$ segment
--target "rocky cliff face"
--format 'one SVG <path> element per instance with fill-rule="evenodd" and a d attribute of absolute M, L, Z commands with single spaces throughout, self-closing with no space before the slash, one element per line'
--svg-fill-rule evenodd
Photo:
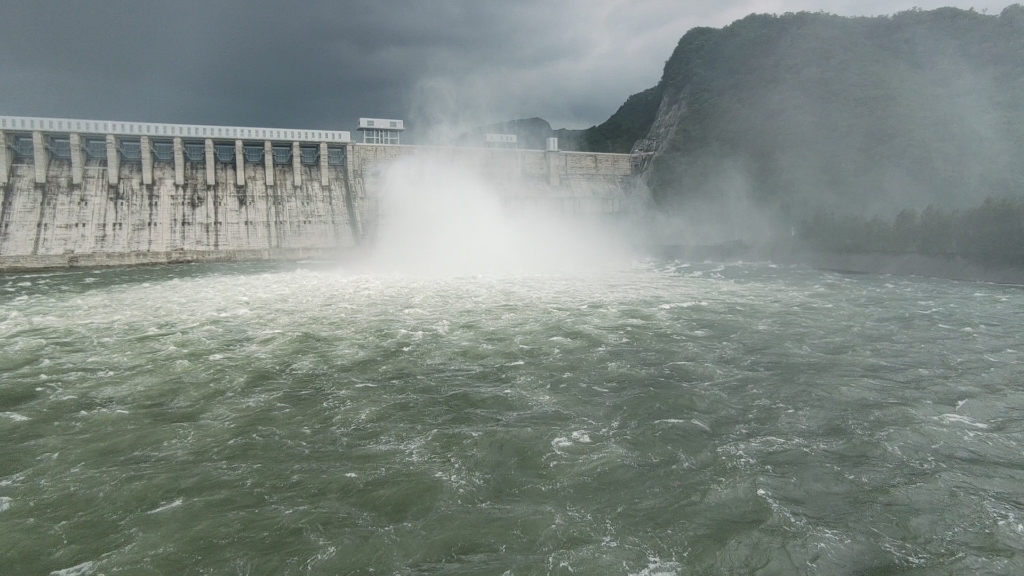
<path fill-rule="evenodd" d="M 752 15 L 721 29 L 695 28 L 684 36 L 667 62 L 658 89 L 662 93 L 657 113 L 635 150 L 652 154 L 647 179 L 655 198 L 664 206 L 724 194 L 728 179 L 747 181 L 753 198 L 793 216 L 807 209 L 845 210 L 869 215 L 894 213 L 904 207 L 922 208 L 930 204 L 958 207 L 977 205 L 984 197 L 1016 195 L 1024 184 L 1024 168 L 1018 160 L 1024 140 L 1024 7 L 1014 4 L 995 16 L 960 9 L 913 10 L 886 17 L 852 18 L 823 14 Z"/>

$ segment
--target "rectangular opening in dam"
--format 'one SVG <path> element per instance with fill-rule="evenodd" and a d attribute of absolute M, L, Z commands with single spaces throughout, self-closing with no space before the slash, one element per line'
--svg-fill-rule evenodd
<path fill-rule="evenodd" d="M 118 151 L 123 159 L 127 162 L 141 162 L 142 158 L 142 149 L 140 141 L 135 141 L 121 140 L 118 144 Z"/>
<path fill-rule="evenodd" d="M 32 160 L 34 153 L 33 144 L 31 136 L 26 136 L 16 135 L 12 140 L 11 148 L 19 160 Z"/>
<path fill-rule="evenodd" d="M 71 146 L 70 139 L 66 138 L 50 138 L 47 145 L 48 149 L 54 158 L 69 159 L 71 158 Z"/>
<path fill-rule="evenodd" d="M 157 161 L 168 163 L 173 162 L 174 154 L 174 149 L 173 142 L 159 141 L 152 142 L 152 149 L 154 157 Z"/>
<path fill-rule="evenodd" d="M 222 163 L 233 163 L 235 160 L 235 148 L 234 144 L 222 143 L 216 143 L 214 146 L 216 161 Z"/>
<path fill-rule="evenodd" d="M 201 142 L 186 142 L 184 145 L 184 150 L 187 161 L 195 163 L 205 162 L 205 144 Z"/>
<path fill-rule="evenodd" d="M 106 143 L 104 140 L 94 139 L 87 139 L 85 143 L 85 150 L 89 159 L 94 160 L 100 160 L 105 162 L 107 154 Z"/>
<path fill-rule="evenodd" d="M 336 166 L 344 164 L 345 160 L 345 150 L 341 148 L 328 148 L 328 164 L 331 165 Z"/>
<path fill-rule="evenodd" d="M 280 165 L 286 165 L 290 163 L 292 154 L 292 150 L 291 147 L 283 146 L 274 146 L 272 150 L 274 163 Z"/>
<path fill-rule="evenodd" d="M 260 163 L 264 161 L 265 155 L 264 146 L 260 145 L 245 145 L 243 148 L 244 160 L 248 163 Z"/>
<path fill-rule="evenodd" d="M 300 148 L 301 162 L 304 165 L 313 165 L 317 164 L 319 156 L 319 150 L 315 147 L 304 147 L 306 146 Z"/>

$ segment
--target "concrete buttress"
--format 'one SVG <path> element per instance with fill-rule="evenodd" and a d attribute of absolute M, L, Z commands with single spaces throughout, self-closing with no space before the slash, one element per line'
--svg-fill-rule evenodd
<path fill-rule="evenodd" d="M 244 152 L 243 140 L 235 140 L 235 156 L 236 178 L 236 186 L 245 186 Z"/>
<path fill-rule="evenodd" d="M 113 135 L 106 135 L 107 168 L 108 184 L 116 186 L 119 182 L 119 157 L 117 147 L 117 138 Z"/>
<path fill-rule="evenodd" d="M 6 135 L 0 130 L 0 185 L 5 185 L 9 182 L 10 176 L 10 169 L 12 164 L 13 156 L 12 151 L 8 149 Z"/>
<path fill-rule="evenodd" d="M 321 186 L 329 186 L 329 173 L 328 169 L 329 163 L 327 142 L 321 142 L 319 146 L 319 157 L 320 179 Z"/>
<path fill-rule="evenodd" d="M 38 184 L 45 184 L 49 165 L 49 154 L 45 144 L 44 136 L 40 131 L 32 132 L 35 182 Z"/>
<path fill-rule="evenodd" d="M 181 138 L 173 138 L 174 182 L 175 186 L 182 186 L 185 182 L 185 171 L 184 148 L 183 142 Z"/>
<path fill-rule="evenodd" d="M 142 183 L 145 185 L 153 185 L 153 156 L 149 137 L 143 135 L 140 139 L 142 170 Z"/>
<path fill-rule="evenodd" d="M 212 139 L 205 139 L 205 168 L 206 182 L 207 186 L 215 186 L 216 183 L 214 145 Z"/>
<path fill-rule="evenodd" d="M 554 186 L 559 186 L 560 182 L 560 168 L 559 163 L 560 157 L 560 153 L 556 151 L 549 151 L 545 153 L 547 164 L 549 185 Z"/>
<path fill-rule="evenodd" d="M 77 133 L 71 133 L 69 137 L 71 161 L 71 170 L 72 184 L 79 185 L 83 184 L 84 174 L 84 167 L 85 161 L 81 135 Z"/>
<path fill-rule="evenodd" d="M 302 185 L 302 174 L 301 151 L 300 142 L 292 142 L 292 156 L 293 178 L 293 182 L 294 186 L 298 187 Z"/>
<path fill-rule="evenodd" d="M 268 141 L 264 141 L 265 183 L 268 186 L 274 186 L 274 172 L 273 149 L 272 142 Z"/>

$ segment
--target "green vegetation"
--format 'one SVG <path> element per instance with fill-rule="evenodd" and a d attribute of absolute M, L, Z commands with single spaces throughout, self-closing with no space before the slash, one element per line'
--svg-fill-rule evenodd
<path fill-rule="evenodd" d="M 699 197 L 705 199 L 726 193 L 741 179 L 753 200 L 797 219 L 820 209 L 871 215 L 936 204 L 949 207 L 977 206 L 983 198 L 1013 196 L 1024 190 L 1024 6 L 1012 5 L 997 16 L 953 8 L 925 11 L 917 9 L 885 17 L 853 18 L 820 13 L 748 16 L 722 29 L 693 28 L 679 41 L 657 86 L 632 96 L 607 122 L 583 131 L 578 147 L 587 150 L 625 152 L 649 132 L 659 108 L 681 110 L 657 136 L 663 140 L 662 153 L 652 162 L 649 184 L 659 204 L 667 207 Z"/>
<path fill-rule="evenodd" d="M 987 196 L 1007 196 L 1024 192 L 1024 22 L 1024 7 L 1015 4 L 996 16 L 952 8 L 905 11 L 890 17 L 850 18 L 824 14 L 751 15 L 720 30 L 700 28 L 687 32 L 666 64 L 662 84 L 667 101 L 676 101 L 684 108 L 661 155 L 653 162 L 650 183 L 658 201 L 664 205 L 695 196 L 720 193 L 724 176 L 739 174 L 749 181 L 754 197 L 795 216 L 811 207 L 867 214 L 934 203 L 946 206 L 976 205 Z"/>
<path fill-rule="evenodd" d="M 664 91 L 660 84 L 647 90 L 630 96 L 622 106 L 604 123 L 584 130 L 580 136 L 578 145 L 580 150 L 591 151 L 629 153 L 635 142 L 644 138 L 655 120 Z"/>
<path fill-rule="evenodd" d="M 1024 266 L 1024 199 L 988 199 L 980 206 L 972 209 L 947 211 L 931 206 L 920 212 L 910 209 L 903 210 L 891 221 L 875 218 L 867 218 L 822 211 L 803 221 L 800 230 L 800 238 L 820 251 L 839 253 L 864 253 L 868 252 L 911 253 L 960 257 L 987 264 Z"/>
<path fill-rule="evenodd" d="M 630 153 L 635 142 L 644 138 L 655 120 L 664 92 L 660 84 L 642 92 L 631 95 L 621 107 L 604 123 L 583 130 L 553 129 L 547 121 L 540 118 L 519 119 L 480 127 L 459 137 L 459 141 L 480 141 L 486 133 L 517 134 L 520 148 L 531 149 L 545 149 L 547 137 L 558 137 L 561 150 Z"/>

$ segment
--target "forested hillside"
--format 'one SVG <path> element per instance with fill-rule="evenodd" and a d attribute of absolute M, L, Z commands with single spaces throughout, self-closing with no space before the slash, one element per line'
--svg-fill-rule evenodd
<path fill-rule="evenodd" d="M 632 97 L 608 122 L 585 131 L 584 148 L 625 152 L 629 141 L 655 124 L 652 112 L 660 104 L 659 154 L 653 162 L 648 181 L 658 203 L 667 207 L 698 197 L 707 199 L 743 182 L 753 200 L 798 219 L 823 210 L 884 217 L 905 208 L 978 206 L 985 198 L 1024 194 L 1024 7 L 1014 4 L 995 16 L 961 9 L 914 10 L 884 17 L 854 18 L 818 13 L 749 16 L 722 29 L 696 28 L 686 33 L 669 59 L 659 86 Z"/>
<path fill-rule="evenodd" d="M 637 141 L 643 139 L 654 122 L 664 93 L 663 83 L 631 96 L 626 101 L 606 122 L 582 131 L 577 145 L 581 150 L 607 152 L 629 153 Z"/>

